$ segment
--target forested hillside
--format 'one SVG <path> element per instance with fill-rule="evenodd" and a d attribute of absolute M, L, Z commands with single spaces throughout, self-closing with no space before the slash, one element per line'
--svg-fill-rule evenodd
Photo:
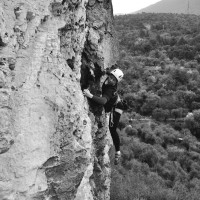
<path fill-rule="evenodd" d="M 144 12 L 149 13 L 177 13 L 182 14 L 180 13 L 189 14 L 194 14 L 199 15 L 200 13 L 200 1 L 198 0 L 161 0 L 156 3 L 140 10 L 135 13 L 140 13 Z"/>
<path fill-rule="evenodd" d="M 184 200 L 200 200 L 200 143 L 198 140 L 200 137 L 200 30 L 200 17 L 195 15 L 161 14 L 153 14 L 143 13 L 143 14 L 115 16 L 115 27 L 118 35 L 120 48 L 119 66 L 125 73 L 125 77 L 119 88 L 119 92 L 127 101 L 129 105 L 129 110 L 122 117 L 120 122 L 122 149 L 122 162 L 113 173 L 113 179 L 111 195 L 111 200 L 136 200 L 140 199 L 145 200 L 175 200 L 179 199 Z"/>

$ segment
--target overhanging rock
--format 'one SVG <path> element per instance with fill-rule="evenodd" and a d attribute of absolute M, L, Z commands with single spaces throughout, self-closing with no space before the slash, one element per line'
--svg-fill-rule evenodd
<path fill-rule="evenodd" d="M 99 94 L 103 77 L 105 70 L 115 63 L 117 53 L 113 28 L 112 4 L 110 0 L 55 0 L 1 0 L 0 5 L 0 164 L 0 199 L 9 200 L 103 200 L 109 199 L 110 176 L 110 166 L 108 154 L 110 143 L 107 131 L 107 123 L 102 107 L 91 103 L 82 95 L 82 89 L 89 87 L 95 94 Z"/>

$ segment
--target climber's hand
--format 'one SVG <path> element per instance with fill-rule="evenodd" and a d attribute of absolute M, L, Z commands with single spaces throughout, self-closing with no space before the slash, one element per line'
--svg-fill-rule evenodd
<path fill-rule="evenodd" d="M 88 89 L 84 89 L 83 94 L 85 96 L 89 98 L 92 98 L 93 96 Z"/>

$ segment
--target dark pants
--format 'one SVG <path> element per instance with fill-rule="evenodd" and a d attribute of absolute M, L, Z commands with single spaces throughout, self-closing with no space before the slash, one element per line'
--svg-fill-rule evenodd
<path fill-rule="evenodd" d="M 120 119 L 121 114 L 117 112 L 113 111 L 113 117 L 111 112 L 109 122 L 109 128 L 113 141 L 116 151 L 120 151 L 120 139 L 118 134 L 116 130 Z"/>

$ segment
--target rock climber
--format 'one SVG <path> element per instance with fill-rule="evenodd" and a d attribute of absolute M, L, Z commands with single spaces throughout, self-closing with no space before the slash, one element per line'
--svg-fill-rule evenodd
<path fill-rule="evenodd" d="M 122 81 L 123 76 L 123 72 L 119 69 L 115 69 L 108 73 L 108 76 L 104 82 L 102 86 L 102 95 L 101 97 L 91 94 L 91 93 L 88 89 L 84 89 L 83 94 L 90 99 L 95 102 L 99 104 L 103 105 L 106 113 L 110 113 L 109 122 L 109 128 L 116 151 L 115 156 L 115 164 L 118 164 L 120 160 L 121 155 L 120 148 L 120 139 L 116 129 L 117 129 L 121 114 L 122 114 L 123 110 L 127 109 L 127 104 L 122 99 L 121 101 L 117 93 L 117 88 L 118 82 Z"/>

